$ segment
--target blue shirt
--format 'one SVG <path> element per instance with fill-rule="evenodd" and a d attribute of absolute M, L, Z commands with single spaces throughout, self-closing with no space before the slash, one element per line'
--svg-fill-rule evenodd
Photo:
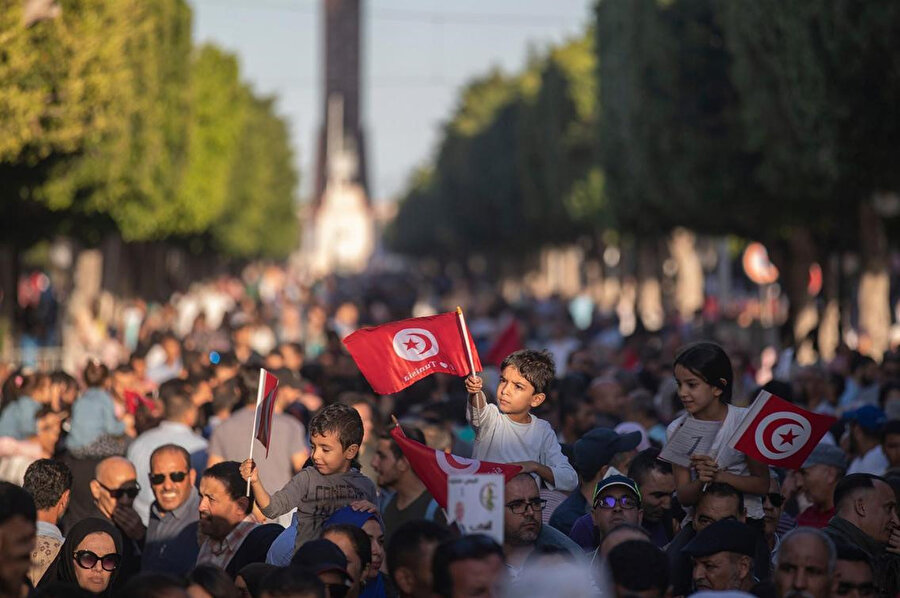
<path fill-rule="evenodd" d="M 141 570 L 171 573 L 177 575 L 185 575 L 195 566 L 199 549 L 197 534 L 200 498 L 196 489 L 192 487 L 190 496 L 182 505 L 170 512 L 161 513 L 156 502 L 151 506 L 150 516 L 141 563 Z"/>
<path fill-rule="evenodd" d="M 72 408 L 71 427 L 68 437 L 67 444 L 68 448 L 73 449 L 81 448 L 89 445 L 104 435 L 119 435 L 124 434 L 125 424 L 116 417 L 113 399 L 106 391 L 98 388 L 89 388 L 75 401 Z"/>
<path fill-rule="evenodd" d="M 7 406 L 0 415 L 0 436 L 8 436 L 20 441 L 36 435 L 36 425 L 35 416 L 42 405 L 29 396 L 23 395 Z"/>
<path fill-rule="evenodd" d="M 579 483 L 579 487 L 574 491 L 561 503 L 556 508 L 550 518 L 549 525 L 560 531 L 564 534 L 569 535 L 576 520 L 591 511 L 590 506 L 584 497 L 581 492 L 581 486 Z"/>

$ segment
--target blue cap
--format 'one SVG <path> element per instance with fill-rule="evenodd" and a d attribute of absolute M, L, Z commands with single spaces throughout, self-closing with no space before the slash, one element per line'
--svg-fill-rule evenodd
<path fill-rule="evenodd" d="M 641 503 L 642 499 L 638 485 L 634 480 L 623 475 L 610 475 L 596 484 L 593 499 L 593 506 L 596 507 L 598 497 L 602 491 L 610 487 L 617 486 L 623 487 L 631 491 L 635 496 L 638 502 Z"/>
<path fill-rule="evenodd" d="M 327 527 L 331 525 L 342 524 L 349 524 L 361 528 L 370 519 L 375 519 L 383 529 L 383 524 L 378 514 L 365 511 L 356 511 L 349 506 L 345 506 L 335 511 L 324 523 L 323 527 Z"/>
<path fill-rule="evenodd" d="M 864 429 L 868 431 L 878 431 L 888 420 L 886 414 L 880 409 L 873 405 L 865 405 L 855 410 L 847 412 L 842 416 L 842 421 L 855 422 Z"/>

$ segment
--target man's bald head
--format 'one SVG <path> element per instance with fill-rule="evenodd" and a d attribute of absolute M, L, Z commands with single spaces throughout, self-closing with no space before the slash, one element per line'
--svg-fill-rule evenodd
<path fill-rule="evenodd" d="M 98 508 L 103 515 L 110 519 L 117 505 L 128 507 L 132 505 L 138 489 L 136 470 L 131 462 L 121 456 L 115 456 L 104 459 L 96 465 L 94 478 L 90 483 L 92 495 Z"/>

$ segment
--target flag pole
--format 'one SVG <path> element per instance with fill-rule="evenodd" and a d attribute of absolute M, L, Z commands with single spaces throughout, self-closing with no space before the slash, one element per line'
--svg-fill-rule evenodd
<path fill-rule="evenodd" d="M 258 384 L 258 389 L 256 405 L 254 415 L 254 420 L 251 432 L 249 459 L 253 459 L 253 452 L 257 431 L 259 415 L 259 408 L 263 398 L 264 387 L 263 383 L 264 377 L 264 369 L 260 367 L 260 372 Z M 251 483 L 249 477 L 247 481 L 246 497 L 250 496 Z"/>
<path fill-rule="evenodd" d="M 476 374 L 473 358 L 469 341 L 469 336 L 463 312 L 459 305 L 456 309 L 462 332 L 463 345 L 465 349 L 470 369 L 470 375 L 473 376 Z"/>

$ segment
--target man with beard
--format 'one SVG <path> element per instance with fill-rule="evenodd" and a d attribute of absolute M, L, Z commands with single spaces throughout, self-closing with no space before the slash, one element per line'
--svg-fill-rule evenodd
<path fill-rule="evenodd" d="M 660 548 L 668 544 L 677 532 L 677 526 L 672 515 L 672 497 L 676 488 L 674 475 L 670 464 L 658 459 L 659 449 L 649 448 L 639 453 L 633 460 L 628 470 L 628 476 L 638 484 L 641 494 L 643 513 L 642 525 L 650 534 L 652 542 Z"/>
<path fill-rule="evenodd" d="M 865 405 L 855 410 L 845 413 L 842 420 L 849 423 L 850 452 L 854 458 L 847 470 L 847 474 L 864 473 L 883 476 L 889 465 L 881 444 L 882 429 L 887 422 L 887 418 L 883 411 L 874 405 Z"/>
<path fill-rule="evenodd" d="M 750 592 L 754 584 L 753 567 L 753 559 L 756 549 L 756 533 L 745 524 L 734 520 L 722 520 L 711 524 L 696 536 L 682 551 L 693 559 L 693 582 L 695 591 L 724 591 L 733 590 Z"/>
<path fill-rule="evenodd" d="M 843 475 L 846 468 L 846 457 L 843 451 L 837 446 L 825 444 L 818 444 L 803 464 L 799 472 L 797 489 L 803 492 L 812 504 L 797 516 L 797 525 L 819 528 L 824 528 L 834 514 L 834 505 L 833 500 L 834 490 Z"/>
<path fill-rule="evenodd" d="M 801 527 L 788 532 L 783 539 L 777 556 L 774 581 L 777 598 L 828 598 L 831 592 L 836 556 L 835 545 L 824 532 L 815 528 Z"/>
<path fill-rule="evenodd" d="M 573 555 L 580 555 L 581 551 L 575 543 L 552 527 L 543 525 L 541 514 L 547 500 L 541 498 L 538 486 L 532 475 L 520 473 L 505 484 L 504 535 L 504 551 L 510 578 L 514 580 L 521 572 L 526 560 L 531 553 L 546 546 L 556 546 L 566 550 Z"/>
<path fill-rule="evenodd" d="M 868 474 L 851 474 L 842 479 L 837 485 L 834 495 L 835 515 L 824 530 L 835 543 L 850 544 L 864 551 L 868 556 L 875 572 L 875 584 L 881 594 L 895 596 L 900 590 L 900 521 L 897 514 L 897 502 L 893 489 L 880 477 Z"/>

